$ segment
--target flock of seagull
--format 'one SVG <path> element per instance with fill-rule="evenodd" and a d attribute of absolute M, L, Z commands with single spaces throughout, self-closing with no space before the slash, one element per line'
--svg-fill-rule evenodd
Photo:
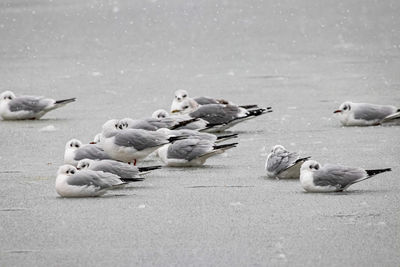
<path fill-rule="evenodd" d="M 84 197 L 101 196 L 111 189 L 122 188 L 129 183 L 144 181 L 144 175 L 154 170 L 161 169 L 162 165 L 148 166 L 135 166 L 151 154 L 157 156 L 165 165 L 178 167 L 201 166 L 210 158 L 235 147 L 239 143 L 228 141 L 239 136 L 234 133 L 224 133 L 225 130 L 247 120 L 272 112 L 272 107 L 261 108 L 256 105 L 238 105 L 227 100 L 204 97 L 191 98 L 185 90 L 177 90 L 171 106 L 171 114 L 161 109 L 154 112 L 151 118 L 139 119 L 126 118 L 109 120 L 103 124 L 101 132 L 95 136 L 93 142 L 85 144 L 76 139 L 72 139 L 65 144 L 64 165 L 58 168 L 55 189 L 61 197 Z M 288 151 L 281 145 L 275 145 L 266 159 L 265 166 L 267 177 L 279 179 L 299 179 L 304 190 L 310 192 L 334 192 L 343 191 L 353 184 L 391 170 L 390 168 L 372 170 L 329 164 L 323 166 L 308 157 L 300 157 L 297 153 Z M 48 112 L 75 101 L 75 98 L 60 100 L 34 96 L 16 96 L 11 90 L 0 94 L 0 117 L 4 120 L 30 120 L 39 119 Z M 335 112 L 343 126 L 371 126 L 389 124 L 398 124 L 400 120 L 400 109 L 393 106 L 345 102 Z"/>

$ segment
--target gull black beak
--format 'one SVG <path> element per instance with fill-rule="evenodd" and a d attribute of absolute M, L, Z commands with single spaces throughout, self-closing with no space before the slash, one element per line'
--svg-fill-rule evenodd
<path fill-rule="evenodd" d="M 341 113 L 343 111 L 339 110 L 336 110 L 332 113 Z"/>
<path fill-rule="evenodd" d="M 173 110 L 172 109 L 171 113 L 177 113 L 181 111 L 179 110 L 175 110 L 177 109 Z"/>
<path fill-rule="evenodd" d="M 91 142 L 88 144 L 96 144 L 96 142 Z"/>

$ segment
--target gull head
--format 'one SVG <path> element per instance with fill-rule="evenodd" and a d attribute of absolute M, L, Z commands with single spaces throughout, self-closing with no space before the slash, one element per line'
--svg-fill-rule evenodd
<path fill-rule="evenodd" d="M 72 139 L 70 140 L 66 143 L 65 148 L 67 150 L 76 150 L 80 148 L 81 146 L 82 148 L 82 142 L 76 139 Z"/>
<path fill-rule="evenodd" d="M 165 110 L 163 109 L 159 109 L 155 111 L 154 111 L 151 117 L 153 118 L 160 119 L 168 118 L 169 117 L 169 113 Z"/>
<path fill-rule="evenodd" d="M 301 167 L 301 172 L 313 172 L 318 170 L 322 167 L 321 166 L 317 161 L 313 160 L 309 160 L 305 162 L 304 162 Z"/>
<path fill-rule="evenodd" d="M 79 170 L 84 169 L 89 169 L 90 165 L 94 162 L 94 160 L 88 159 L 83 159 L 79 161 L 77 165 L 77 169 Z"/>
<path fill-rule="evenodd" d="M 64 165 L 60 166 L 58 170 L 57 175 L 62 175 L 71 176 L 75 174 L 76 172 L 77 174 L 77 170 L 74 166 L 70 165 Z"/>
<path fill-rule="evenodd" d="M 196 101 L 190 98 L 188 98 L 179 103 L 179 104 L 176 109 L 172 110 L 171 113 L 185 115 L 183 114 L 188 114 L 198 109 L 199 105 Z"/>
<path fill-rule="evenodd" d="M 279 151 L 287 151 L 284 146 L 280 145 L 276 145 L 272 147 L 271 152 L 272 153 L 277 153 Z"/>
<path fill-rule="evenodd" d="M 9 91 L 4 91 L 6 92 L 1 93 L 0 97 L 0 101 L 3 102 L 7 102 L 7 103 L 16 98 L 15 94 L 13 92 Z"/>
<path fill-rule="evenodd" d="M 118 124 L 118 128 L 121 130 L 126 129 L 133 125 L 135 122 L 136 121 L 130 118 L 124 118 L 120 120 L 119 120 Z"/>
<path fill-rule="evenodd" d="M 112 120 L 109 120 L 105 123 L 103 124 L 102 129 L 102 137 L 109 138 L 117 134 L 120 129 L 119 126 L 119 120 L 115 119 L 110 119 Z"/>
<path fill-rule="evenodd" d="M 188 94 L 186 90 L 181 90 L 183 89 L 175 91 L 175 95 L 174 97 L 175 101 L 180 102 L 181 102 L 188 97 Z"/>

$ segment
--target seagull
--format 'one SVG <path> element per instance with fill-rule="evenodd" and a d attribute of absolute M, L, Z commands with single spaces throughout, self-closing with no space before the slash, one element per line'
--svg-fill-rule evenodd
<path fill-rule="evenodd" d="M 156 131 L 161 132 L 170 136 L 181 136 L 186 138 L 187 139 L 199 139 L 208 140 L 212 142 L 218 143 L 226 141 L 233 138 L 237 138 L 238 134 L 237 133 L 221 135 L 216 136 L 216 135 L 204 132 L 200 132 L 198 131 L 185 129 L 179 130 L 171 130 L 164 128 L 162 128 Z"/>
<path fill-rule="evenodd" d="M 52 110 L 63 106 L 76 100 L 76 98 L 73 98 L 61 100 L 57 100 L 57 101 L 53 99 L 35 96 L 20 96 L 16 97 L 14 93 L 10 91 L 4 91 L 0 96 L 0 115 L 3 120 L 29 120 L 39 119 L 48 112 Z"/>
<path fill-rule="evenodd" d="M 172 113 L 187 114 L 192 118 L 202 119 L 208 122 L 209 132 L 217 132 L 223 131 L 243 121 L 254 118 L 263 114 L 267 113 L 272 112 L 271 107 L 248 110 L 234 105 L 214 104 L 200 105 L 195 101 L 193 99 L 187 98 L 180 103 L 179 108 L 172 111 Z"/>
<path fill-rule="evenodd" d="M 238 106 L 232 102 L 222 99 L 217 99 L 209 97 L 204 96 L 202 97 L 197 97 L 192 99 L 200 105 L 215 104 L 228 104 Z M 171 105 L 171 112 L 174 110 L 179 109 L 180 103 L 189 98 L 189 96 L 186 90 L 176 90 L 175 93 L 174 99 Z M 258 108 L 258 105 L 245 105 L 243 106 L 239 106 L 239 107 L 247 109 L 256 108 Z"/>
<path fill-rule="evenodd" d="M 161 166 L 138 167 L 125 163 L 113 160 L 99 160 L 83 159 L 78 162 L 77 169 L 79 170 L 83 170 L 87 169 L 95 171 L 101 171 L 114 174 L 120 177 L 125 178 L 131 178 L 134 182 L 138 181 L 142 181 L 145 179 L 138 176 L 141 175 L 146 174 L 153 170 L 161 168 Z"/>
<path fill-rule="evenodd" d="M 322 167 L 319 163 L 313 160 L 309 160 L 302 164 L 300 172 L 300 182 L 305 191 L 312 192 L 339 192 L 346 189 L 353 184 L 370 178 L 380 173 L 391 171 L 390 168 L 383 169 L 367 170 L 361 169 L 363 168 L 346 167 L 338 165 L 328 164 Z"/>
<path fill-rule="evenodd" d="M 338 110 L 334 111 L 335 114 L 337 114 L 342 125 L 347 126 L 372 126 L 379 125 L 383 123 L 388 123 L 400 118 L 400 110 L 394 106 L 386 105 L 379 105 L 364 103 L 355 103 L 347 101 L 341 104 Z"/>
<path fill-rule="evenodd" d="M 192 139 L 179 140 L 171 144 L 164 146 L 158 150 L 158 154 L 161 160 L 168 166 L 180 167 L 199 166 L 203 165 L 207 159 L 215 155 L 220 154 L 231 148 L 236 147 L 237 143 L 218 145 L 208 140 L 192 138 Z"/>
<path fill-rule="evenodd" d="M 300 166 L 311 157 L 306 157 L 300 158 L 298 154 L 294 152 L 290 152 L 285 149 L 282 145 L 275 145 L 272 149 L 270 154 L 268 155 L 265 166 L 268 178 L 289 179 L 289 178 L 298 179 L 300 176 Z"/>
<path fill-rule="evenodd" d="M 78 171 L 74 166 L 70 165 L 62 165 L 58 170 L 55 187 L 58 194 L 63 197 L 93 197 L 100 196 L 106 193 L 107 190 L 112 189 L 120 188 L 124 186 L 133 179 L 122 179 L 114 174 L 98 171 L 86 170 Z"/>
<path fill-rule="evenodd" d="M 170 116 L 170 114 L 166 111 L 162 109 L 157 110 L 152 113 L 152 118 L 163 119 L 167 118 L 176 121 L 176 123 L 181 123 L 181 122 L 193 120 L 192 122 L 186 124 L 182 124 L 178 127 L 175 127 L 175 129 L 186 129 L 202 131 L 203 130 L 207 130 L 212 127 L 207 125 L 209 125 L 209 123 L 208 122 L 204 120 L 199 118 L 195 118 L 195 119 L 186 114 L 187 115 L 178 115 Z"/>
<path fill-rule="evenodd" d="M 193 122 L 197 120 L 198 119 L 189 118 L 186 120 L 179 121 L 169 117 L 167 118 L 159 119 L 153 118 L 141 119 L 137 119 L 135 120 L 130 118 L 126 118 L 119 120 L 119 124 L 118 124 L 120 129 L 126 128 L 133 129 L 141 129 L 151 131 L 155 131 L 162 128 L 175 129 L 182 127 Z"/>
<path fill-rule="evenodd" d="M 69 164 L 77 167 L 78 161 L 85 159 L 92 159 L 96 160 L 111 159 L 111 158 L 99 145 L 95 144 L 91 144 L 83 145 L 82 142 L 76 139 L 72 139 L 67 142 L 65 146 L 64 161 L 65 164 Z"/>
<path fill-rule="evenodd" d="M 137 161 L 145 158 L 154 151 L 166 144 L 167 144 L 183 138 L 181 137 L 171 137 L 165 134 L 154 131 L 148 131 L 140 129 L 119 129 L 119 121 L 114 119 L 106 122 L 103 126 L 101 140 L 100 144 L 106 153 L 110 155 L 115 160 L 133 163 L 135 166 Z"/>

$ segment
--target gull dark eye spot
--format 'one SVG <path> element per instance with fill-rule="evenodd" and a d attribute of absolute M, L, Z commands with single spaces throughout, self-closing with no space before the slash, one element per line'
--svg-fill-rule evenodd
<path fill-rule="evenodd" d="M 70 171 L 71 174 L 75 174 L 75 171 L 73 170 Z"/>
<path fill-rule="evenodd" d="M 74 146 L 77 148 L 79 148 L 79 145 L 77 144 Z"/>
<path fill-rule="evenodd" d="M 186 109 L 190 106 L 185 106 L 182 108 Z"/>
<path fill-rule="evenodd" d="M 182 97 L 184 98 L 188 96 L 186 95 L 185 93 Z"/>
<path fill-rule="evenodd" d="M 71 142 L 70 147 L 73 147 L 73 144 Z"/>

